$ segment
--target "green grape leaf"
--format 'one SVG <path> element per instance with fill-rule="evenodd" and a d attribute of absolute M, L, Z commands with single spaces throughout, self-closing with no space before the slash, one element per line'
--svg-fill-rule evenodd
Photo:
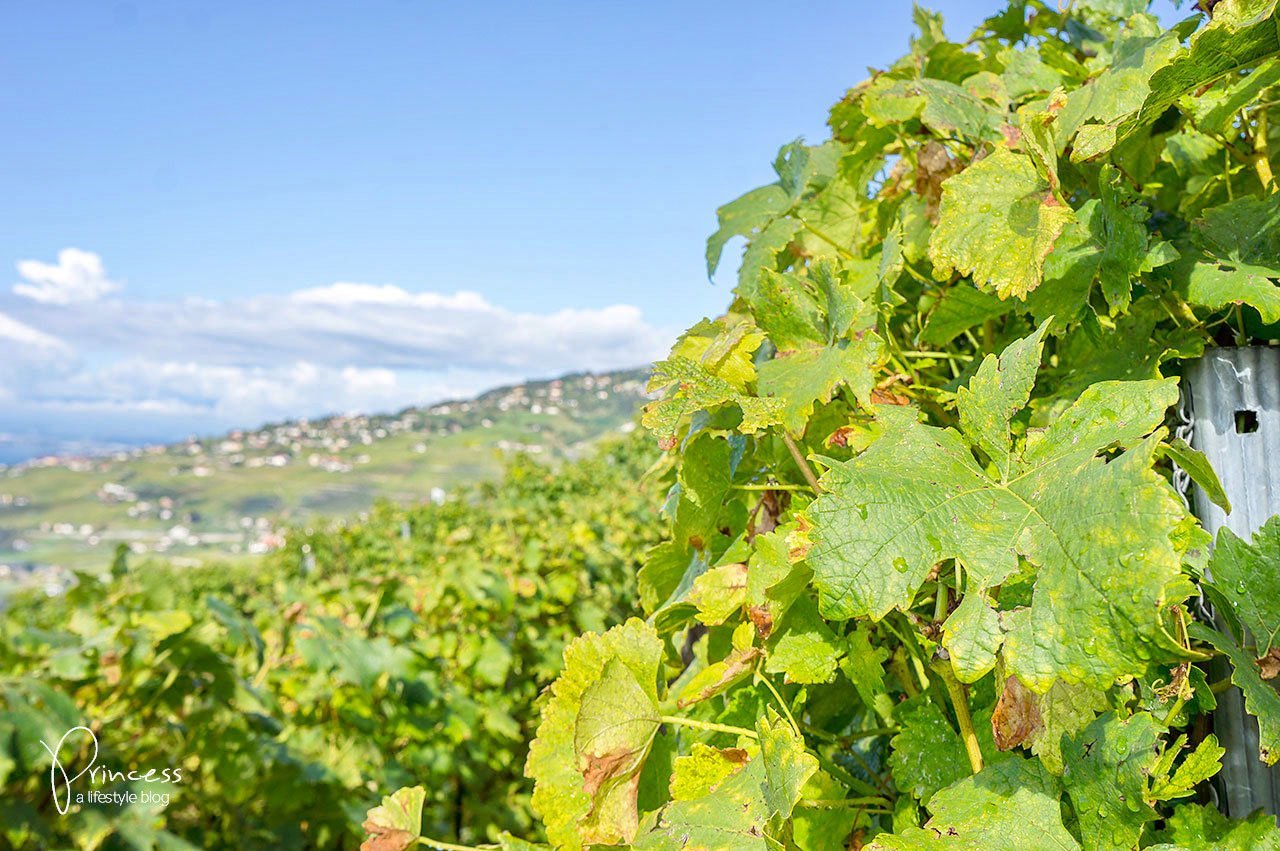
<path fill-rule="evenodd" d="M 1046 179 L 1055 198 L 1062 199 L 1061 180 L 1058 168 L 1058 153 L 1054 136 L 1058 111 L 1064 103 L 1064 95 L 1058 90 L 1045 102 L 1025 105 L 1017 110 L 1018 146 L 1030 157 L 1040 174 Z"/>
<path fill-rule="evenodd" d="M 1233 72 L 1254 67 L 1280 52 L 1280 32 L 1276 19 L 1276 0 L 1222 0 L 1216 3 L 1208 24 L 1191 35 L 1186 47 L 1182 49 L 1180 41 L 1186 30 L 1181 26 L 1170 31 L 1164 43 L 1160 44 L 1153 62 L 1143 63 L 1142 69 L 1150 80 L 1141 80 L 1134 93 L 1145 92 L 1141 105 L 1125 114 L 1117 113 L 1105 119 L 1115 128 L 1112 137 L 1122 140 L 1141 127 L 1156 121 L 1180 99 Z"/>
<path fill-rule="evenodd" d="M 807 586 L 811 573 L 805 565 L 792 563 L 789 539 L 797 530 L 796 523 L 787 523 L 766 534 L 757 535 L 753 542 L 754 550 L 748 562 L 747 599 L 748 612 L 760 635 L 766 638 L 770 636 L 788 609 Z"/>
<path fill-rule="evenodd" d="M 813 412 L 815 403 L 830 401 L 838 387 L 848 385 L 858 400 L 869 405 L 874 382 L 875 368 L 881 360 L 883 346 L 878 336 L 868 331 L 862 339 L 833 346 L 813 347 L 780 355 L 760 366 L 759 374 L 759 392 L 778 406 L 778 417 L 791 434 L 802 434 Z"/>
<path fill-rule="evenodd" d="M 1063 744 L 1064 769 L 1063 784 L 1074 806 L 1080 825 L 1086 851 L 1098 849 L 1130 849 L 1136 847 L 1144 826 L 1159 816 L 1146 800 L 1147 774 L 1151 766 L 1160 729 L 1149 713 L 1139 713 L 1123 720 L 1108 712 L 1097 719 L 1076 736 L 1066 739 Z"/>
<path fill-rule="evenodd" d="M 676 434 L 686 416 L 700 410 L 708 410 L 724 404 L 737 402 L 745 411 L 759 409 L 759 403 L 746 395 L 748 384 L 757 378 L 752 355 L 765 340 L 765 335 L 748 322 L 739 321 L 732 324 L 704 320 L 691 328 L 674 344 L 668 359 L 655 365 L 648 387 L 649 391 L 669 390 L 663 398 L 646 406 L 643 421 L 646 427 L 655 432 L 663 449 L 674 447 Z"/>
<path fill-rule="evenodd" d="M 775 183 L 755 189 L 717 209 L 719 228 L 707 239 L 706 258 L 708 277 L 713 276 L 720 262 L 724 247 L 735 236 L 753 237 L 790 208 L 792 201 L 790 194 L 779 184 Z"/>
<path fill-rule="evenodd" d="M 1089 296 L 1100 269 L 1103 251 L 1101 243 L 1104 226 L 1100 202 L 1096 199 L 1088 199 L 1076 212 L 1075 219 L 1065 227 L 1043 267 L 1044 283 L 1027 297 L 1027 307 L 1038 323 L 1055 318 L 1055 328 L 1059 329 L 1078 320 L 1088 308 Z"/>
<path fill-rule="evenodd" d="M 746 678 L 754 671 L 756 661 L 762 656 L 762 651 L 755 647 L 732 650 L 724 659 L 708 665 L 687 681 L 681 690 L 677 705 L 681 708 L 706 700 L 726 691 Z"/>
<path fill-rule="evenodd" d="M 765 269 L 775 269 L 778 263 L 778 257 L 798 239 L 802 237 L 802 224 L 795 216 L 787 216 L 773 221 L 762 231 L 753 237 L 747 246 L 739 270 L 738 289 L 749 289 Z"/>
<path fill-rule="evenodd" d="M 638 837 L 634 847 L 648 851 L 674 851 L 678 849 L 773 849 L 781 846 L 766 834 L 766 824 L 774 817 L 788 818 L 804 785 L 817 771 L 817 760 L 805 752 L 801 738 L 770 709 L 758 719 L 759 753 L 715 783 L 706 782 L 711 774 L 720 772 L 705 765 L 707 754 L 702 750 L 699 763 L 685 763 L 681 788 L 693 792 L 705 787 L 707 793 L 697 797 L 675 799 L 661 812 L 654 828 Z"/>
<path fill-rule="evenodd" d="M 973 140 L 1000 141 L 1003 137 L 1000 129 L 1005 120 L 1003 114 L 992 104 L 957 84 L 939 79 L 894 80 L 885 76 L 871 85 L 863 102 L 867 116 L 876 126 L 892 126 L 917 117 L 926 127 L 945 138 L 955 133 Z"/>
<path fill-rule="evenodd" d="M 1200 623 L 1191 623 L 1188 628 L 1191 637 L 1209 644 L 1227 656 L 1231 663 L 1233 670 L 1231 682 L 1243 692 L 1245 709 L 1257 718 L 1259 727 L 1259 758 L 1268 765 L 1273 765 L 1280 760 L 1280 696 L 1271 683 L 1263 679 L 1253 656 L 1239 647 L 1231 638 Z"/>
<path fill-rule="evenodd" d="M 872 260 L 856 260 L 846 259 L 839 266 L 826 260 L 813 261 L 809 267 L 809 275 L 824 307 L 825 316 L 826 342 L 830 344 L 846 337 L 852 329 L 855 333 L 872 328 L 874 321 L 874 312 L 868 302 L 877 298 L 880 286 L 878 263 Z"/>
<path fill-rule="evenodd" d="M 1192 751 L 1170 776 L 1169 768 L 1180 747 L 1169 746 L 1156 769 L 1151 772 L 1151 786 L 1148 797 L 1152 801 L 1169 801 L 1193 794 L 1197 785 L 1214 776 L 1221 769 L 1221 759 L 1226 752 L 1211 733 Z M 1165 764 L 1166 757 L 1169 763 Z"/>
<path fill-rule="evenodd" d="M 645 611 L 651 613 L 662 605 L 677 589 L 697 556 L 688 549 L 673 541 L 666 541 L 651 548 L 644 553 L 641 567 L 637 574 L 637 583 L 641 604 Z"/>
<path fill-rule="evenodd" d="M 1146 11 L 1149 4 L 1148 0 L 1081 0 L 1079 7 L 1115 17 L 1124 18 Z"/>
<path fill-rule="evenodd" d="M 817 294 L 811 291 L 809 280 L 796 274 L 764 271 L 759 277 L 752 292 L 743 294 L 751 303 L 756 322 L 780 351 L 790 351 L 813 344 L 821 345 L 826 343 L 826 312 L 820 303 Z"/>
<path fill-rule="evenodd" d="M 669 355 L 671 359 L 681 358 L 697 362 L 712 374 L 726 382 L 737 392 L 744 392 L 756 376 L 754 354 L 765 339 L 765 335 L 751 323 L 740 318 L 724 318 L 714 321 L 703 319 L 686 331 L 673 346 Z M 650 379 L 648 389 L 654 391 L 669 386 L 672 380 L 654 373 Z"/>
<path fill-rule="evenodd" d="M 1035 760 L 1012 758 L 988 766 L 979 774 L 962 779 L 933 796 L 929 808 L 933 816 L 923 828 L 910 827 L 896 835 L 880 835 L 868 846 L 869 851 L 927 851 L 939 848 L 981 849 L 985 851 L 1024 851 L 1029 848 L 1066 850 L 1081 848 L 1061 821 L 1058 782 Z"/>
<path fill-rule="evenodd" d="M 1002 76 L 1008 95 L 1016 101 L 1021 100 L 1025 95 L 1051 92 L 1064 84 L 1064 71 L 1045 61 L 1053 52 L 1051 48 L 1038 45 L 1032 45 L 1023 49 L 1005 48 L 998 53 L 999 60 L 1004 67 Z"/>
<path fill-rule="evenodd" d="M 930 800 L 937 792 L 970 775 L 971 771 L 963 742 L 937 705 L 930 700 L 925 700 L 909 710 L 901 713 L 901 730 L 891 739 L 889 762 L 897 786 L 927 806 Z"/>
<path fill-rule="evenodd" d="M 1187 297 L 1190 302 L 1216 309 L 1232 304 L 1247 304 L 1257 309 L 1266 323 L 1280 321 L 1280 288 L 1274 281 L 1280 277 L 1280 192 L 1264 198 L 1246 197 L 1206 210 L 1195 224 L 1197 236 L 1209 256 L 1192 267 L 1187 281 Z"/>
<path fill-rule="evenodd" d="M 1233 613 L 1256 641 L 1255 653 L 1259 659 L 1271 651 L 1280 635 L 1280 515 L 1271 518 L 1256 531 L 1251 542 L 1245 542 L 1225 526 L 1221 528 L 1208 567 L 1210 583 L 1230 606 Z"/>
<path fill-rule="evenodd" d="M 693 800 L 711 794 L 723 781 L 739 771 L 746 765 L 749 755 L 747 750 L 738 748 L 718 749 L 700 742 L 694 742 L 689 755 L 675 757 L 670 783 L 670 794 L 673 801 Z"/>
<path fill-rule="evenodd" d="M 1148 846 L 1147 851 L 1278 851 L 1280 847 L 1280 831 L 1273 816 L 1261 809 L 1243 820 L 1231 820 L 1210 805 L 1187 803 L 1176 808 L 1166 820 L 1166 828 L 1157 836 L 1161 843 Z"/>
<path fill-rule="evenodd" d="M 607 662 L 600 676 L 582 692 L 574 733 L 574 749 L 586 794 L 592 799 L 592 809 L 579 824 L 585 841 L 613 842 L 615 836 L 628 840 L 638 827 L 637 793 L 640 773 L 660 723 L 652 685 L 647 689 L 638 682 L 631 668 L 616 656 Z"/>
<path fill-rule="evenodd" d="M 1010 305 L 995 295 L 980 290 L 966 282 L 960 282 L 945 291 L 929 315 L 921 334 L 921 341 L 929 345 L 944 346 L 960 334 L 989 320 L 1003 316 L 1009 311 Z"/>
<path fill-rule="evenodd" d="M 368 836 L 361 846 L 361 851 L 401 851 L 416 846 L 421 835 L 422 810 L 426 795 L 425 788 L 418 786 L 400 789 L 391 795 L 384 797 L 380 805 L 369 810 L 362 827 Z"/>
<path fill-rule="evenodd" d="M 975 683 L 996 666 L 996 655 L 1003 641 L 999 615 L 988 603 L 981 592 L 973 592 L 965 595 L 960 604 L 944 622 L 942 644 L 948 653 L 956 678 L 962 683 Z"/>
<path fill-rule="evenodd" d="M 1132 381 L 1093 384 L 1049 428 L 1032 432 L 1008 457 L 1007 475 L 992 475 L 976 461 L 969 440 L 954 430 L 924 426 L 910 409 L 877 406 L 885 433 L 859 456 L 831 467 L 822 479 L 825 492 L 810 507 L 813 547 L 807 555 L 827 618 L 883 617 L 894 608 L 907 609 L 933 565 L 952 557 L 964 564 L 971 592 L 997 586 L 1016 571 L 1019 554 L 1038 567 L 1031 606 L 1001 613 L 1008 670 L 1040 694 L 1057 679 L 1103 685 L 1153 659 L 1180 653 L 1159 619 L 1166 593 L 1181 573 L 1181 558 L 1170 539 L 1186 513 L 1165 481 L 1150 469 L 1161 432 L 1158 428 L 1178 395 L 1174 381 Z M 1012 377 L 1027 374 L 1025 363 L 985 362 L 959 403 L 970 430 L 998 457 L 1003 445 L 994 429 L 1022 386 Z M 1025 362 L 1039 362 L 1039 345 L 1017 347 Z M 1098 454 L 1113 444 L 1126 450 L 1108 463 Z"/>
<path fill-rule="evenodd" d="M 829 682 L 834 675 L 841 651 L 837 637 L 820 615 L 814 602 L 807 596 L 800 596 L 788 609 L 769 641 L 765 670 L 771 673 L 784 673 L 788 682 L 811 684 Z"/>
<path fill-rule="evenodd" d="M 801 226 L 796 232 L 795 243 L 797 252 L 813 258 L 834 258 L 856 254 L 858 237 L 863 223 L 862 206 L 866 197 L 856 176 L 842 168 L 838 177 L 816 194 L 797 205 L 793 216 Z"/>
<path fill-rule="evenodd" d="M 1028 156 L 1001 148 L 944 183 L 938 223 L 929 241 L 929 256 L 935 267 L 935 276 L 945 279 L 953 270 L 972 277 L 975 285 L 992 290 L 1002 298 L 1025 298 L 1042 280 L 1044 263 L 1064 229 L 1075 217 L 1070 208 L 1060 205 Z"/>
<path fill-rule="evenodd" d="M 1204 454 L 1193 448 L 1183 439 L 1177 437 L 1160 447 L 1160 453 L 1169 458 L 1183 470 L 1195 484 L 1201 488 L 1212 502 L 1229 514 L 1231 510 L 1231 505 L 1219 478 Z"/>
<path fill-rule="evenodd" d="M 779 177 L 779 183 L 792 200 L 798 200 L 811 190 L 819 190 L 829 183 L 836 174 L 843 146 L 833 140 L 812 147 L 804 145 L 803 140 L 799 139 L 781 148 L 774 162 L 774 169 Z"/>
<path fill-rule="evenodd" d="M 968 384 L 957 391 L 960 426 L 965 435 L 987 455 L 1005 478 L 1009 474 L 1011 445 L 1010 424 L 1013 417 L 1027 405 L 1039 368 L 1043 337 L 1048 325 L 1046 321 L 1033 334 L 1012 343 L 998 356 L 988 354 Z"/>
<path fill-rule="evenodd" d="M 500 851 L 549 851 L 549 846 L 533 843 L 514 836 L 505 831 L 499 834 L 497 841 L 497 846 Z"/>
<path fill-rule="evenodd" d="M 1034 695 L 1039 728 L 1030 736 L 1031 752 L 1036 755 L 1052 774 L 1061 775 L 1065 767 L 1062 751 L 1064 736 L 1074 735 L 1082 730 L 1107 708 L 1108 700 L 1104 690 L 1083 684 L 1069 684 L 1060 680 L 1055 682 L 1044 695 Z"/>
<path fill-rule="evenodd" d="M 688 599 L 697 607 L 697 619 L 707 625 L 720 625 L 740 609 L 745 601 L 747 588 L 747 565 L 740 563 L 733 563 L 710 569 L 695 579 Z"/>
<path fill-rule="evenodd" d="M 1191 108 L 1196 127 L 1205 133 L 1225 133 L 1238 118 L 1240 112 L 1264 90 L 1280 82 L 1280 63 L 1272 59 L 1263 62 L 1246 74 L 1228 77 L 1224 85 L 1214 87 L 1200 94 L 1186 105 Z"/>
<path fill-rule="evenodd" d="M 770 815 L 789 819 L 796 804 L 801 798 L 802 789 L 818 770 L 818 759 L 805 751 L 803 738 L 770 707 L 757 724 L 760 747 L 760 759 L 763 764 L 766 781 L 763 792 Z"/>
<path fill-rule="evenodd" d="M 1154 34 L 1140 27 L 1122 32 L 1113 47 L 1111 64 L 1092 80 L 1069 93 L 1059 120 L 1059 147 L 1063 146 L 1076 134 L 1071 158 L 1075 161 L 1094 158 L 1112 149 L 1123 135 L 1118 127 L 1122 120 L 1139 112 L 1153 93 L 1150 83 L 1153 73 L 1171 63 L 1182 49 L 1178 29 Z"/>
<path fill-rule="evenodd" d="M 728 441 L 711 435 L 702 434 L 690 440 L 684 449 L 678 478 L 679 492 L 672 527 L 672 538 L 681 546 L 697 549 L 705 549 L 717 533 L 719 515 L 731 482 L 733 470 L 733 449 Z"/>
<path fill-rule="evenodd" d="M 887 690 L 885 682 L 883 665 L 890 657 L 889 651 L 882 647 L 872 646 L 870 639 L 870 631 L 865 624 L 859 624 L 846 637 L 846 652 L 840 663 L 840 669 L 853 685 L 864 705 L 878 715 L 887 724 L 894 723 L 895 705 Z"/>
<path fill-rule="evenodd" d="M 1265 324 L 1280 321 L 1280 288 L 1273 279 L 1280 278 L 1280 270 L 1243 264 L 1196 263 L 1190 272 L 1187 285 L 1187 301 L 1215 310 L 1234 305 L 1248 305 L 1257 309 Z"/>
<path fill-rule="evenodd" d="M 828 260 L 814 261 L 807 276 L 764 272 L 754 291 L 743 296 L 751 304 L 758 324 L 768 332 L 778 354 L 759 368 L 759 395 L 773 398 L 781 407 L 781 420 L 791 433 L 802 433 L 817 402 L 829 402 L 839 386 L 848 386 L 861 403 L 869 404 L 875 372 L 883 357 L 883 341 L 874 333 L 875 311 L 864 299 L 875 285 L 866 263 L 852 263 L 843 272 Z"/>
<path fill-rule="evenodd" d="M 1102 249 L 1099 278 L 1102 292 L 1111 308 L 1113 314 L 1127 308 L 1131 300 L 1132 281 L 1143 269 L 1148 252 L 1148 241 L 1145 223 L 1150 217 L 1150 210 L 1133 200 L 1136 193 L 1127 190 L 1120 170 L 1108 164 L 1103 167 L 1099 176 L 1100 204 L 1103 227 Z"/>
<path fill-rule="evenodd" d="M 701 364 L 685 357 L 677 356 L 655 364 L 651 386 L 676 388 L 666 397 L 647 406 L 642 419 L 643 424 L 658 436 L 660 446 L 666 449 L 674 447 L 676 434 L 685 417 L 693 412 L 710 410 L 725 404 L 735 404 L 742 410 L 743 419 L 739 430 L 748 433 L 758 432 L 777 422 L 782 405 L 776 400 L 753 397 L 739 391 L 729 382 L 713 373 Z"/>
<path fill-rule="evenodd" d="M 637 734 L 649 728 L 649 720 L 658 701 L 657 677 L 662 657 L 662 642 L 652 627 L 635 618 L 601 635 L 588 633 L 572 641 L 564 651 L 564 670 L 550 688 L 550 699 L 543 707 L 536 737 L 531 744 L 525 773 L 534 780 L 533 806 L 541 816 L 552 844 L 559 848 L 581 849 L 583 843 L 629 841 L 626 831 L 634 831 L 634 780 L 638 780 L 638 760 L 633 753 L 618 763 L 611 774 L 598 764 L 596 744 L 618 743 L 634 750 L 638 745 Z M 610 682 L 638 702 L 634 716 L 624 714 L 615 719 L 625 740 L 608 734 L 613 701 L 593 685 L 601 682 L 607 671 Z M 588 791 L 593 777 L 599 779 L 595 789 Z M 593 708 L 585 718 L 581 714 L 589 705 Z M 584 770 L 594 773 L 584 778 Z"/>
<path fill-rule="evenodd" d="M 1194 223 L 1199 238 L 1206 248 L 1215 254 L 1236 263 L 1275 267 L 1280 264 L 1280 192 L 1263 198 L 1248 196 L 1205 210 L 1201 218 Z"/>

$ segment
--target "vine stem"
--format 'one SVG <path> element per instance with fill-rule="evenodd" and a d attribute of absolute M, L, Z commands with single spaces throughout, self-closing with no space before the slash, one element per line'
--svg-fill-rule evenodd
<path fill-rule="evenodd" d="M 892 794 L 888 785 L 875 771 L 856 749 L 849 749 L 846 754 L 855 759 L 875 782 L 873 785 L 855 776 L 816 749 L 813 752 L 823 769 L 843 782 L 853 790 L 867 793 L 873 796 L 888 796 Z"/>
<path fill-rule="evenodd" d="M 782 434 L 782 438 L 790 453 L 800 469 L 806 480 L 816 493 L 820 494 L 824 491 L 808 462 L 790 435 L 784 430 Z"/>
<path fill-rule="evenodd" d="M 711 732 L 718 732 L 744 736 L 753 739 L 758 739 L 758 735 L 755 731 L 745 728 L 677 716 L 664 715 L 659 718 L 660 722 L 668 724 Z"/>
<path fill-rule="evenodd" d="M 836 734 L 804 724 L 804 734 L 828 743 L 840 743 L 845 744 L 868 738 L 894 735 L 899 732 L 901 728 L 897 726 L 886 726 L 857 730 L 847 734 Z"/>
<path fill-rule="evenodd" d="M 1266 111 L 1262 110 L 1257 113 L 1257 125 L 1254 137 L 1254 164 L 1255 170 L 1265 189 L 1269 192 L 1275 190 L 1275 180 L 1269 160 L 1269 143 L 1267 138 L 1268 128 Z"/>
<path fill-rule="evenodd" d="M 761 669 L 762 665 L 758 662 L 755 673 L 756 678 L 764 683 L 775 699 L 788 720 L 792 728 L 797 735 L 802 735 L 801 729 L 786 702 L 768 678 Z"/>
<path fill-rule="evenodd" d="M 918 358 L 941 359 L 965 362 L 971 362 L 975 359 L 972 355 L 954 354 L 942 352 L 918 350 L 905 350 L 897 352 L 899 356 L 905 358 Z"/>
<path fill-rule="evenodd" d="M 935 667 L 943 680 L 954 708 L 961 735 L 972 770 L 975 775 L 983 770 L 983 759 L 974 728 L 964 687 L 956 679 L 947 661 L 940 661 Z"/>
<path fill-rule="evenodd" d="M 768 492 L 769 491 L 803 491 L 812 490 L 809 485 L 766 484 L 765 484 L 745 484 L 731 486 L 731 490 Z"/>
<path fill-rule="evenodd" d="M 858 807 L 876 806 L 888 809 L 890 802 L 883 797 L 860 797 L 856 798 L 834 799 L 808 799 L 797 802 L 796 806 L 800 808 L 831 810 Z"/>
<path fill-rule="evenodd" d="M 500 846 L 492 845 L 487 845 L 475 846 L 451 843 L 426 837 L 419 837 L 417 840 L 418 844 L 441 851 L 485 851 L 485 849 L 496 849 Z"/>
<path fill-rule="evenodd" d="M 1170 709 L 1163 719 L 1163 725 L 1167 727 L 1171 727 L 1173 721 L 1186 703 L 1186 699 L 1178 696 L 1175 700 Z"/>

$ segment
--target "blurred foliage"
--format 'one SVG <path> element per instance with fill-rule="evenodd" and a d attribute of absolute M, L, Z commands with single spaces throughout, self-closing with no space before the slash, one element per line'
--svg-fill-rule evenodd
<path fill-rule="evenodd" d="M 652 452 L 635 439 L 609 445 L 590 458 L 553 469 L 523 457 L 511 462 L 501 482 L 478 486 L 441 506 L 379 504 L 361 520 L 292 530 L 286 547 L 256 566 L 179 569 L 153 563 L 130 569 L 120 556 L 109 575 L 81 574 L 79 584 L 57 599 L 31 595 L 16 599 L 0 625 L 0 847 L 161 848 L 199 847 L 292 848 L 352 847 L 366 811 L 384 790 L 412 781 L 427 786 L 423 820 L 437 834 L 484 841 L 504 830 L 531 832 L 530 783 L 521 776 L 539 690 L 557 673 L 564 644 L 579 632 L 604 629 L 623 618 L 641 553 L 656 540 L 659 491 L 641 481 Z M 62 817 L 50 793 L 51 746 L 77 724 L 92 728 L 101 746 L 96 765 L 120 770 L 183 769 L 179 784 L 74 782 L 75 790 L 135 791 L 139 803 L 72 806 Z M 68 740 L 59 757 L 71 776 L 89 763 L 93 747 L 84 736 Z M 147 790 L 172 796 L 167 807 L 142 802 Z"/>

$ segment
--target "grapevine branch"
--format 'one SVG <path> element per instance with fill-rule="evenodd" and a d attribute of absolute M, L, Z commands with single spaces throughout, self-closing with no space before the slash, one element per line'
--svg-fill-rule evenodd
<path fill-rule="evenodd" d="M 710 732 L 717 732 L 743 736 L 753 739 L 759 739 L 756 731 L 741 727 L 704 721 L 678 716 L 664 715 L 658 720 L 662 723 Z"/>
<path fill-rule="evenodd" d="M 825 492 L 818 479 L 812 470 L 808 462 L 790 435 L 783 431 L 782 438 L 789 451 L 809 485 L 817 494 Z"/>
<path fill-rule="evenodd" d="M 975 775 L 983 770 L 983 759 L 968 706 L 968 700 L 965 688 L 955 677 L 950 668 L 950 661 L 944 659 L 935 663 L 934 667 L 944 681 L 949 696 L 954 708 L 961 735 L 972 770 Z"/>
<path fill-rule="evenodd" d="M 419 837 L 417 840 L 418 844 L 440 851 L 488 851 L 488 849 L 497 849 L 501 846 L 491 844 L 476 846 L 452 843 L 425 837 Z"/>

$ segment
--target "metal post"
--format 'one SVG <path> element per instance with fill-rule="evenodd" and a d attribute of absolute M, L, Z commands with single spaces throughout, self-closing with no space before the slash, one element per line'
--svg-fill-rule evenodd
<path fill-rule="evenodd" d="M 1269 517 L 1280 513 L 1280 347 L 1215 348 L 1188 368 L 1183 388 L 1191 402 L 1193 430 L 1191 444 L 1205 454 L 1220 478 L 1233 510 L 1228 516 L 1197 488 L 1193 488 L 1194 509 L 1206 529 L 1215 536 L 1223 525 L 1247 540 Z M 1240 691 L 1233 687 L 1219 695 L 1213 728 L 1226 752 L 1217 783 L 1221 803 L 1232 818 L 1242 818 L 1260 808 L 1274 815 L 1280 813 L 1280 766 L 1269 768 L 1259 760 L 1258 722 L 1245 712 Z M 1226 675 L 1225 667 L 1216 674 Z"/>

